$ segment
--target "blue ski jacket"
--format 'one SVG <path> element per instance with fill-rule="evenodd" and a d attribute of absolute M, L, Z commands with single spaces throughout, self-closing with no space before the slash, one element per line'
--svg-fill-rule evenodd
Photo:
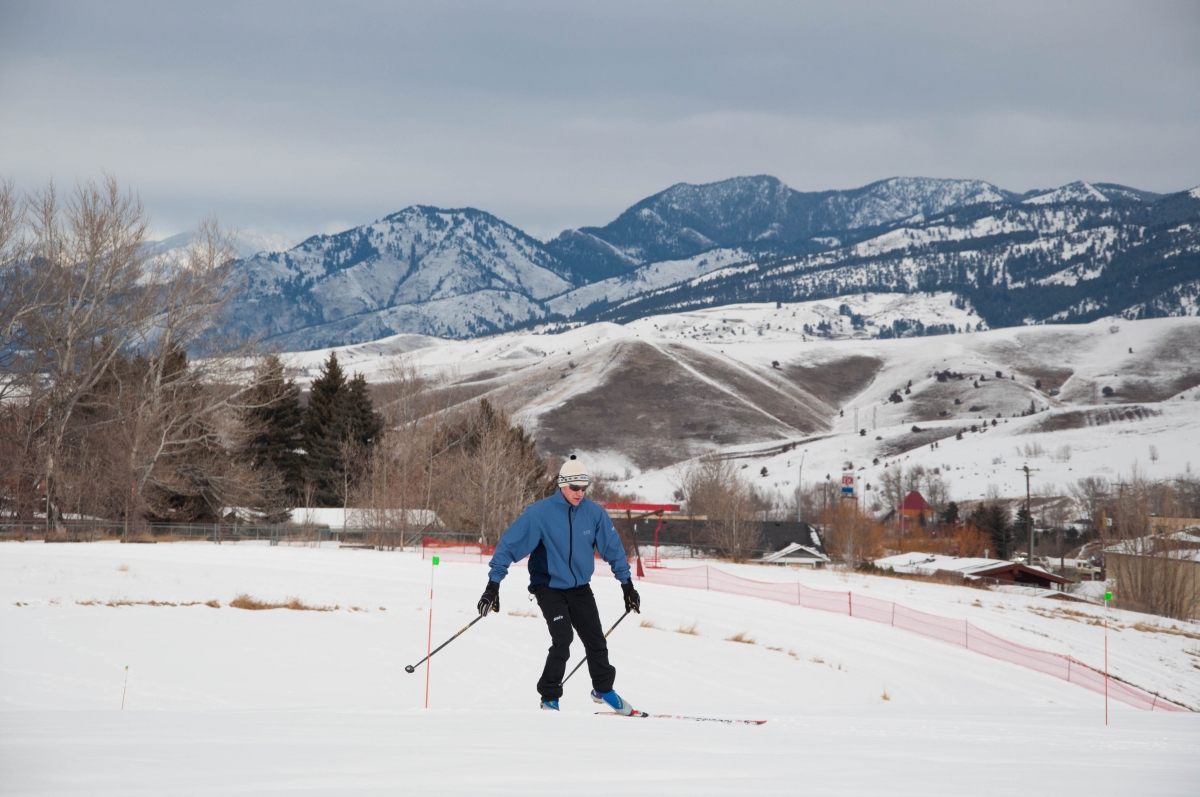
<path fill-rule="evenodd" d="M 552 496 L 530 505 L 504 533 L 490 562 L 489 578 L 498 583 L 505 577 L 511 564 L 529 555 L 530 591 L 542 584 L 558 589 L 568 589 L 589 583 L 594 571 L 593 549 L 608 563 L 618 581 L 625 583 L 630 580 L 630 568 L 619 536 L 605 510 L 595 502 L 584 498 L 577 507 L 572 507 L 559 490 Z"/>

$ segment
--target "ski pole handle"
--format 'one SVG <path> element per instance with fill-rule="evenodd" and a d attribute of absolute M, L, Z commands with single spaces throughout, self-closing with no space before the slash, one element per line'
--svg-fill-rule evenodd
<path fill-rule="evenodd" d="M 628 608 L 625 612 L 604 635 L 605 639 L 611 634 L 620 623 L 626 617 L 632 612 Z M 587 659 L 586 654 L 584 657 L 567 676 L 563 680 L 562 684 L 565 684 L 568 679 L 586 662 Z"/>
<path fill-rule="evenodd" d="M 425 657 L 416 663 L 410 665 L 406 665 L 404 669 L 408 673 L 413 673 L 415 669 L 425 662 L 440 650 L 445 647 L 466 631 L 477 622 L 484 617 L 480 615 L 473 620 L 446 641 L 432 651 Z"/>

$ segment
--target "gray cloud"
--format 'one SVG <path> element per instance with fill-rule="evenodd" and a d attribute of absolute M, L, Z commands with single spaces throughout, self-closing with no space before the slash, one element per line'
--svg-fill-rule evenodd
<path fill-rule="evenodd" d="M 359 223 L 415 203 L 482 207 L 541 236 L 572 226 L 605 222 L 630 203 L 675 182 L 716 180 L 738 174 L 771 173 L 799 189 L 846 188 L 896 174 L 979 177 L 1018 191 L 1080 179 L 1121 182 L 1153 190 L 1179 190 L 1200 182 L 1200 6 L 1194 3 L 845 3 L 445 3 L 296 4 L 18 3 L 0 4 L 0 170 L 31 186 L 51 177 L 69 181 L 109 171 L 139 188 L 163 233 L 184 228 L 209 211 L 233 223 L 306 233 Z"/>

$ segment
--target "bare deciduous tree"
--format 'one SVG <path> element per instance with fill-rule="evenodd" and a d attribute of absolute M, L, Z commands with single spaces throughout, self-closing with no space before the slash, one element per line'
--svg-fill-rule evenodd
<path fill-rule="evenodd" d="M 8 296 L 22 295 L 25 309 L 0 308 L 0 331 L 22 345 L 7 347 L 3 390 L 17 391 L 20 400 L 5 402 L 5 445 L 22 459 L 11 506 L 23 517 L 44 509 L 47 527 L 61 517 L 69 504 L 77 513 L 112 513 L 137 518 L 148 505 L 147 487 L 171 470 L 158 465 L 190 447 L 220 448 L 221 440 L 212 419 L 227 409 L 238 389 L 229 358 L 210 348 L 209 355 L 189 366 L 183 352 L 202 346 L 213 331 L 231 292 L 232 239 L 212 219 L 204 222 L 184 258 L 152 260 L 146 245 L 147 218 L 138 198 L 109 177 L 99 183 L 82 183 L 65 202 L 52 183 L 27 198 L 18 233 L 13 233 L 11 185 L 0 191 L 0 258 Z M 40 486 L 40 507 L 28 498 Z"/>
<path fill-rule="evenodd" d="M 692 463 L 682 474 L 680 489 L 686 500 L 689 514 L 706 516 L 705 536 L 721 555 L 736 561 L 746 560 L 759 544 L 761 536 L 761 522 L 756 519 L 756 515 L 765 505 L 752 487 L 743 480 L 735 463 L 717 456 L 708 456 Z"/>
<path fill-rule="evenodd" d="M 1090 476 L 1079 480 L 1070 489 L 1071 496 L 1094 528 L 1101 531 L 1101 519 L 1111 495 L 1111 485 L 1105 477 L 1099 476 Z"/>
<path fill-rule="evenodd" d="M 1180 537 L 1155 526 L 1156 515 L 1174 516 L 1178 509 L 1171 481 L 1152 481 L 1135 467 L 1127 480 L 1118 483 L 1112 497 L 1111 506 L 1113 522 L 1111 528 L 1102 529 L 1109 575 L 1117 581 L 1117 603 L 1170 617 L 1183 618 L 1191 616 L 1198 599 L 1195 577 L 1196 565 L 1189 557 L 1194 553 Z"/>

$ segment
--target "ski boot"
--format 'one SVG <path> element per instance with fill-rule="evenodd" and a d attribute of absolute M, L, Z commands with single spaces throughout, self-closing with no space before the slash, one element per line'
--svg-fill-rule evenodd
<path fill-rule="evenodd" d="M 612 708 L 614 712 L 626 716 L 631 716 L 635 714 L 635 710 L 614 691 L 610 691 L 602 694 L 593 689 L 591 692 L 591 696 L 594 702 L 598 704 L 605 704 Z"/>
<path fill-rule="evenodd" d="M 558 699 L 552 700 L 541 699 L 540 706 L 541 710 L 554 711 L 560 711 Z"/>

